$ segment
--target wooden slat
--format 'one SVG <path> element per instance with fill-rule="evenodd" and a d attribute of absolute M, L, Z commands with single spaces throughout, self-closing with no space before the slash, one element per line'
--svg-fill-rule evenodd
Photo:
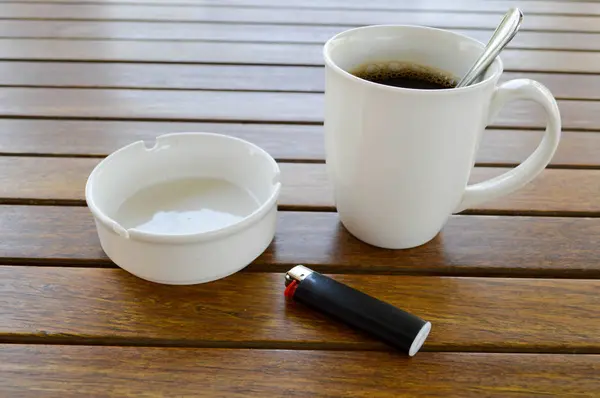
<path fill-rule="evenodd" d="M 23 19 L 108 20 L 170 21 L 224 22 L 238 22 L 327 25 L 407 24 L 418 25 L 436 25 L 447 28 L 483 28 L 492 29 L 496 27 L 501 16 L 496 14 L 475 14 L 459 12 L 410 12 L 385 10 L 303 9 L 223 7 L 182 7 L 127 5 L 65 4 L 24 4 L 4 3 L 0 9 L 0 18 Z M 600 32 L 600 18 L 592 16 L 529 15 L 522 29 L 528 30 L 575 31 L 584 32 Z"/>
<path fill-rule="evenodd" d="M 361 1 L 350 2 L 345 0 L 300 0 L 283 2 L 276 0 L 128 0 L 18 0 L 22 3 L 65 3 L 128 4 L 137 4 L 146 5 L 150 4 L 174 6 L 237 6 L 291 8 L 325 8 L 369 10 L 457 11 L 493 13 L 504 13 L 510 7 L 514 6 L 514 2 L 501 0 L 484 1 L 476 0 L 461 0 L 450 2 L 443 0 L 421 0 L 417 2 L 409 0 L 372 0 L 367 4 Z M 552 1 L 526 1 L 519 1 L 518 5 L 527 15 L 532 14 L 594 15 L 600 15 L 600 6 L 591 2 L 580 3 Z M 1 0 L 0 2 L 14 2 L 14 0 Z"/>
<path fill-rule="evenodd" d="M 11 39 L 0 39 L 0 60 L 84 61 L 129 62 L 198 63 L 209 63 L 279 65 L 302 65 L 323 66 L 322 45 L 309 44 L 194 42 L 165 42 L 116 40 Z M 600 73 L 600 52 L 592 52 L 512 50 L 508 49 L 503 51 L 501 57 L 506 68 L 513 71 L 528 71 L 574 73 Z"/>
<path fill-rule="evenodd" d="M 0 92 L 0 116 L 21 117 L 71 118 L 137 120 L 154 120 L 193 121 L 268 122 L 323 123 L 323 95 L 315 93 L 283 93 L 261 92 L 135 90 L 66 89 L 56 88 L 49 89 L 39 88 L 3 88 Z M 597 117 L 600 112 L 600 101 L 558 100 L 563 129 L 593 130 L 600 128 L 600 122 Z M 492 125 L 498 127 L 515 127 L 528 128 L 545 126 L 545 117 L 537 103 L 519 101 L 508 104 L 501 112 Z"/>
<path fill-rule="evenodd" d="M 0 157 L 0 168 L 3 172 L 0 176 L 0 200 L 11 203 L 25 201 L 45 203 L 84 204 L 84 188 L 88 175 L 99 160 L 82 158 Z M 494 214 L 572 214 L 597 215 L 600 211 L 600 202 L 596 199 L 600 193 L 600 170 L 575 170 L 547 169 L 532 182 L 519 191 L 503 198 L 477 206 L 470 211 Z M 280 165 L 282 172 L 282 190 L 279 203 L 287 208 L 294 209 L 314 209 L 333 210 L 332 191 L 326 175 L 325 164 L 284 163 Z M 499 174 L 508 170 L 503 168 L 477 168 L 472 171 L 472 181 L 479 181 Z"/>
<path fill-rule="evenodd" d="M 540 213 L 553 214 L 570 213 L 582 216 L 600 213 L 600 203 L 597 199 L 600 194 L 600 170 L 546 170 L 524 188 L 508 196 L 477 206 L 478 211 L 486 213 Z M 497 176 L 508 169 L 474 168 L 471 180 L 477 182 Z M 565 195 L 565 191 L 569 191 L 569 195 Z M 568 203 L 572 200 L 577 203 Z"/>
<path fill-rule="evenodd" d="M 596 199 L 600 193 L 600 170 L 572 170 L 548 169 L 521 190 L 499 199 L 476 206 L 472 211 L 481 212 L 488 214 L 549 214 L 594 215 L 600 213 L 600 202 Z M 325 166 L 321 164 L 283 164 L 282 170 L 283 182 L 283 189 L 280 203 L 289 205 L 294 208 L 299 207 L 315 208 L 333 210 L 333 194 L 325 170 Z M 503 168 L 474 168 L 471 177 L 472 182 L 478 182 L 500 174 L 508 170 Z"/>
<path fill-rule="evenodd" d="M 501 217 L 481 216 L 452 216 L 438 237 L 426 245 L 408 250 L 384 250 L 366 244 L 351 236 L 341 225 L 336 213 L 284 212 L 279 213 L 275 239 L 269 248 L 247 270 L 286 272 L 290 266 L 300 262 L 322 272 L 341 273 L 371 273 L 382 274 L 522 276 L 585 278 L 600 278 L 600 265 L 597 254 L 600 232 L 600 218 Z M 113 266 L 100 247 L 91 213 L 84 207 L 20 206 L 0 206 L 0 263 L 65 265 Z"/>
<path fill-rule="evenodd" d="M 194 346 L 258 346 L 266 348 L 291 347 L 368 348 L 386 349 L 382 343 L 338 323 L 299 304 L 287 303 L 283 295 L 283 274 L 239 273 L 213 283 L 191 286 L 168 286 L 147 282 L 118 269 L 97 269 L 34 267 L 0 267 L 0 297 L 3 303 L 3 321 L 0 327 L 0 341 L 61 342 L 67 340 L 80 343 L 95 342 L 107 344 L 160 344 Z M 600 352 L 600 280 L 586 280 L 471 278 L 335 275 L 335 279 L 431 321 L 432 331 L 424 346 L 424 350 L 542 352 Z"/>
<path fill-rule="evenodd" d="M 5 116 L 39 116 L 52 117 L 119 118 L 216 120 L 261 121 L 278 121 L 321 122 L 323 101 L 321 94 L 299 93 L 209 92 L 112 90 L 4 88 L 0 92 L 1 114 Z"/>
<path fill-rule="evenodd" d="M 501 165 L 510 164 L 514 165 L 523 161 L 535 150 L 543 136 L 543 131 L 495 130 L 485 130 L 477 156 L 477 162 L 481 165 L 488 164 Z M 600 167 L 600 147 L 600 136 L 593 133 L 584 133 L 563 131 L 559 147 L 550 164 L 556 167 L 574 166 L 581 167 Z"/>
<path fill-rule="evenodd" d="M 5 119 L 0 121 L 0 154 L 31 154 L 85 156 L 104 156 L 122 147 L 138 140 L 153 140 L 159 135 L 170 132 L 206 131 L 230 135 L 250 141 L 265 149 L 278 160 L 298 160 L 323 162 L 325 158 L 322 126 L 304 125 L 205 123 L 135 122 Z M 477 157 L 477 165 L 513 165 L 521 162 L 534 150 L 543 135 L 543 131 L 525 130 L 488 130 L 483 133 L 483 137 Z M 561 142 L 551 164 L 555 167 L 600 167 L 600 135 L 595 133 L 563 131 Z"/>
<path fill-rule="evenodd" d="M 51 396 L 61 397 L 104 396 L 251 397 L 300 396 L 321 397 L 346 396 L 349 391 L 372 397 L 416 397 L 420 396 L 503 397 L 530 395 L 584 396 L 600 393 L 600 382 L 596 376 L 600 371 L 600 355 L 570 355 L 435 353 L 423 352 L 411 359 L 392 353 L 362 352 L 300 351 L 118 347 L 3 345 L 0 350 L 3 360 L 0 365 L 3 376 L 2 390 L 10 396 L 28 397 Z M 100 386 L 98 378 L 99 374 L 106 385 Z"/>
<path fill-rule="evenodd" d="M 222 90 L 284 91 L 324 92 L 324 67 L 267 66 L 155 64 L 99 63 L 37 62 L 13 62 L 0 62 L 0 85 L 16 86 L 47 87 L 108 88 L 180 89 L 184 90 L 199 89 Z M 547 86 L 558 99 L 600 99 L 600 80 L 597 76 L 587 75 L 553 74 L 526 72 L 506 72 L 502 75 L 501 82 L 518 78 L 528 78 L 536 80 Z"/>
<path fill-rule="evenodd" d="M 324 92 L 324 67 L 225 65 L 209 65 L 155 64 L 99 63 L 37 62 L 13 62 L 0 62 L 0 85 L 70 87 L 88 88 L 93 87 L 176 89 L 244 90 L 265 91 L 285 91 Z M 571 87 L 586 93 L 600 97 L 600 93 L 587 88 L 600 85 L 595 83 L 597 79 L 593 76 L 585 75 L 552 75 L 538 74 L 542 77 L 547 76 L 557 77 L 558 87 L 567 89 Z M 574 83 L 569 85 L 563 83 L 564 77 L 575 77 L 581 84 Z"/>
<path fill-rule="evenodd" d="M 96 121 L 40 120 L 0 119 L 0 153 L 7 153 L 91 155 L 98 156 L 105 156 L 121 147 L 139 140 L 154 140 L 157 136 L 172 132 L 213 132 L 235 136 L 252 142 L 262 147 L 277 159 L 320 161 L 324 160 L 324 155 L 322 126 L 304 125 L 254 124 L 204 123 L 178 122 L 130 122 Z M 567 160 L 575 160 L 574 156 L 568 156 Z"/>
<path fill-rule="evenodd" d="M 164 22 L 76 21 L 12 20 L 0 20 L 0 37 L 84 39 L 171 40 L 214 40 L 244 42 L 278 42 L 322 44 L 331 37 L 349 27 L 329 26 L 291 25 L 269 25 L 241 24 Z M 535 32 L 521 31 L 509 44 L 507 48 L 564 50 L 600 50 L 599 35 L 595 33 Z M 460 29 L 451 29 L 457 32 L 474 38 L 482 42 L 487 42 L 494 30 Z"/>

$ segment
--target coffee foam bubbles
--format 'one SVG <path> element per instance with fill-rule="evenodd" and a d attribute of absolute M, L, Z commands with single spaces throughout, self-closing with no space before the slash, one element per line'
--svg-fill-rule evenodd
<path fill-rule="evenodd" d="M 411 79 L 427 81 L 436 84 L 449 88 L 455 87 L 458 82 L 456 78 L 445 72 L 436 68 L 430 67 L 408 62 L 392 61 L 388 62 L 384 62 L 368 63 L 354 69 L 351 73 L 360 78 L 371 81 L 382 81 L 399 78 Z"/>

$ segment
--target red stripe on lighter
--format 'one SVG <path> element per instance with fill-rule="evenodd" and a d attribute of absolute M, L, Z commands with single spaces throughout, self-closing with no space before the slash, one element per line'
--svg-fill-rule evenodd
<path fill-rule="evenodd" d="M 287 286 L 284 292 L 285 297 L 289 299 L 292 299 L 298 285 L 298 281 L 294 280 Z"/>

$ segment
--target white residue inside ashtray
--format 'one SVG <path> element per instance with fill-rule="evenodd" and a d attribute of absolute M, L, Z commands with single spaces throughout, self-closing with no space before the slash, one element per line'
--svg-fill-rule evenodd
<path fill-rule="evenodd" d="M 221 229 L 236 223 L 248 216 L 259 207 L 259 203 L 250 192 L 245 189 L 225 180 L 212 178 L 190 178 L 170 181 L 150 186 L 139 191 L 130 197 L 121 205 L 116 214 L 115 220 L 126 229 L 133 228 L 137 230 L 149 233 L 172 235 L 200 233 Z"/>

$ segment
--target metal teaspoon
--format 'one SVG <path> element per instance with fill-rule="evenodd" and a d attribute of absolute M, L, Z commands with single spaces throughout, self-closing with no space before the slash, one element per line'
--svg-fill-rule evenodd
<path fill-rule="evenodd" d="M 488 67 L 502 50 L 512 39 L 516 34 L 520 26 L 523 19 L 523 13 L 517 8 L 511 8 L 505 15 L 487 44 L 481 56 L 478 58 L 470 69 L 457 85 L 456 88 L 467 86 L 477 79 Z"/>

